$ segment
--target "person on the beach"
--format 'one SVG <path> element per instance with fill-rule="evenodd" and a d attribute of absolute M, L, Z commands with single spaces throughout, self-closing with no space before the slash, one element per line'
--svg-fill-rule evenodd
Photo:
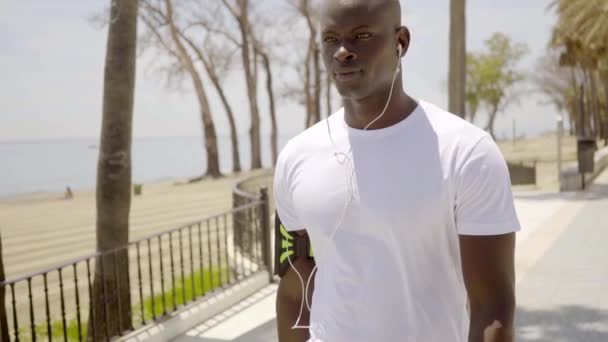
<path fill-rule="evenodd" d="M 515 232 L 521 228 L 515 210 L 507 165 L 495 142 L 486 132 L 430 103 L 409 97 L 402 88 L 402 74 L 398 67 L 410 44 L 410 31 L 401 25 L 399 0 L 322 0 L 321 11 L 322 58 L 343 101 L 343 108 L 289 141 L 280 153 L 274 176 L 277 236 L 276 271 L 281 278 L 277 294 L 277 321 L 279 342 L 310 341 L 337 342 L 418 342 L 513 341 L 515 300 L 514 260 Z"/>
<path fill-rule="evenodd" d="M 64 199 L 69 200 L 69 199 L 73 199 L 74 196 L 72 191 L 70 187 L 68 185 L 64 193 Z"/>

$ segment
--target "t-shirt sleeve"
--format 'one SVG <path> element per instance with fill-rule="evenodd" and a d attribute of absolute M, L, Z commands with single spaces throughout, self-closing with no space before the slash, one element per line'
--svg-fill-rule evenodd
<path fill-rule="evenodd" d="M 460 235 L 499 235 L 519 231 L 521 227 L 515 209 L 509 172 L 506 162 L 494 140 L 488 134 L 478 141 L 457 170 L 457 178 L 455 208 L 456 227 Z"/>
<path fill-rule="evenodd" d="M 273 187 L 275 203 L 275 207 L 280 220 L 288 231 L 295 231 L 304 229 L 299 220 L 293 205 L 291 186 L 291 178 L 293 175 L 293 171 L 290 167 L 288 160 L 289 156 L 285 150 L 280 153 L 277 162 L 273 182 Z"/>

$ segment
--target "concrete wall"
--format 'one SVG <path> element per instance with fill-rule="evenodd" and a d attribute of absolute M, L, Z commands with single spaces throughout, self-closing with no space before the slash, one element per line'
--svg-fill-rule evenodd
<path fill-rule="evenodd" d="M 578 170 L 578 163 L 575 163 L 568 166 L 562 170 L 562 178 L 560 188 L 561 191 L 574 191 L 582 189 L 582 176 Z M 590 173 L 585 173 L 585 184 L 586 186 L 592 183 L 595 178 L 608 166 L 608 146 L 607 146 L 596 151 L 594 158 L 595 161 L 594 172 Z"/>
<path fill-rule="evenodd" d="M 536 184 L 536 161 L 531 165 L 526 165 L 522 162 L 507 162 L 508 167 L 512 186 L 513 185 L 523 185 Z"/>

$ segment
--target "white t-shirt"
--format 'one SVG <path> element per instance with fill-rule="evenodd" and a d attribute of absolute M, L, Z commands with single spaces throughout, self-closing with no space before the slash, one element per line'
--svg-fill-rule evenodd
<path fill-rule="evenodd" d="M 318 268 L 315 280 L 310 323 L 311 341 L 335 342 L 410 341 L 467 341 L 469 320 L 466 308 L 467 296 L 462 275 L 458 235 L 495 235 L 518 231 L 520 227 L 514 207 L 507 165 L 498 147 L 487 133 L 473 125 L 429 103 L 420 101 L 416 110 L 401 122 L 383 129 L 363 131 L 346 126 L 343 109 L 329 117 L 332 140 L 329 135 L 326 121 L 322 121 L 290 140 L 280 154 L 276 168 L 274 184 L 276 207 L 281 220 L 289 231 L 305 229 L 310 237 Z M 344 218 L 336 231 L 343 212 Z"/>

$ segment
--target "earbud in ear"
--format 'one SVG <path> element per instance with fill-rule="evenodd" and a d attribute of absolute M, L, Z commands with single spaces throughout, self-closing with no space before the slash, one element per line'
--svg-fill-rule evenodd
<path fill-rule="evenodd" d="M 400 71 L 401 64 L 402 48 L 401 44 L 397 44 L 397 50 L 398 54 L 397 56 L 398 58 L 397 67 L 395 71 L 395 74 L 398 74 Z"/>

